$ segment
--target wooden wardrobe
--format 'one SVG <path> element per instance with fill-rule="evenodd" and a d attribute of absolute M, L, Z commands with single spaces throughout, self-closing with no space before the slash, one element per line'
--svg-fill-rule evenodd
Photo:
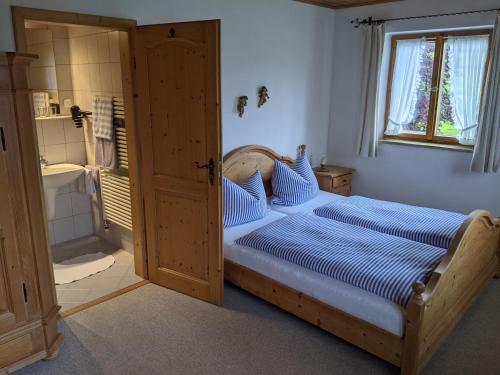
<path fill-rule="evenodd" d="M 25 183 L 27 176 L 41 178 L 31 97 L 27 77 L 29 64 L 35 56 L 15 53 L 0 53 L 0 374 L 8 373 L 37 360 L 55 356 L 62 342 L 62 337 L 57 328 L 57 314 L 59 309 L 57 305 L 51 260 L 44 217 L 45 212 L 39 186 L 31 186 Z"/>

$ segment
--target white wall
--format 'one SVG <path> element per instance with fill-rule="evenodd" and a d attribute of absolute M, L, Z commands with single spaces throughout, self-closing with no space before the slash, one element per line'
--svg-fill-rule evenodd
<path fill-rule="evenodd" d="M 15 50 L 9 5 L 36 7 L 136 19 L 139 24 L 147 24 L 220 18 L 222 22 L 222 77 L 224 153 L 242 145 L 255 143 L 268 145 L 283 154 L 294 155 L 296 146 L 306 142 L 316 162 L 326 151 L 329 116 L 334 19 L 332 11 L 288 0 L 110 0 L 69 1 L 65 0 L 0 0 L 0 50 Z M 271 99 L 262 109 L 256 109 L 256 93 L 259 86 L 264 84 L 269 88 Z M 250 98 L 245 117 L 241 120 L 236 113 L 236 97 L 245 94 Z"/>
<path fill-rule="evenodd" d="M 401 17 L 500 7 L 500 0 L 478 0 L 474 1 L 462 0 L 408 0 L 403 2 L 343 10 L 335 14 L 334 72 L 332 92 L 331 125 L 329 134 L 328 157 L 330 162 L 357 168 L 353 184 L 354 193 L 372 197 L 459 211 L 467 213 L 476 208 L 487 209 L 500 216 L 500 174 L 492 175 L 483 175 L 467 172 L 472 153 L 387 144 L 380 145 L 378 159 L 359 158 L 355 153 L 360 121 L 360 111 L 362 44 L 361 31 L 352 27 L 350 20 L 357 17 L 361 19 L 370 16 L 377 18 Z M 386 23 L 387 32 L 425 30 L 471 26 L 493 25 L 495 13 L 447 17 Z"/>

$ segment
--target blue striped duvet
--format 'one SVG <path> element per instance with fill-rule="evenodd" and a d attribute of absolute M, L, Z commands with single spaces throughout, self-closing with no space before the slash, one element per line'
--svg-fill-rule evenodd
<path fill-rule="evenodd" d="M 466 216 L 462 214 L 435 209 L 407 205 L 398 203 L 383 201 L 356 196 L 340 199 L 314 210 L 315 215 L 367 228 L 381 232 L 405 238 L 415 241 L 447 249 L 460 226 L 465 221 Z"/>
<path fill-rule="evenodd" d="M 404 306 L 408 303 L 412 293 L 412 285 L 417 281 L 427 282 L 430 273 L 439 263 L 446 250 L 352 225 L 323 218 L 310 214 L 301 213 L 280 219 L 258 229 L 238 239 L 236 244 L 260 250 L 303 267 L 355 286 Z"/>

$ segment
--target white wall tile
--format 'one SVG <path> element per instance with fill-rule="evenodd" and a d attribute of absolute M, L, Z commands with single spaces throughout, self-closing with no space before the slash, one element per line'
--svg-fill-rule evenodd
<path fill-rule="evenodd" d="M 69 38 L 70 59 L 72 64 L 88 64 L 88 55 L 87 46 L 84 38 Z"/>
<path fill-rule="evenodd" d="M 95 34 L 98 29 L 97 27 L 83 27 L 85 28 L 79 27 L 71 27 L 71 25 L 68 29 L 68 34 L 70 38 L 74 38 L 81 37 L 86 35 Z"/>
<path fill-rule="evenodd" d="M 40 43 L 44 43 L 52 41 L 52 33 L 50 30 L 46 29 L 26 29 L 26 34 L 28 45 L 30 45 Z"/>
<path fill-rule="evenodd" d="M 67 162 L 70 163 L 84 165 L 86 164 L 85 142 L 73 142 L 69 143 L 66 143 L 66 152 Z"/>
<path fill-rule="evenodd" d="M 87 110 L 88 111 L 92 111 L 92 96 L 90 92 L 88 91 L 84 91 L 82 92 L 81 101 L 81 109 Z"/>
<path fill-rule="evenodd" d="M 81 109 L 82 108 L 81 101 L 82 103 L 84 92 L 81 90 L 75 90 L 73 91 L 74 97 L 74 105 L 78 105 Z"/>
<path fill-rule="evenodd" d="M 93 34 L 95 35 L 90 35 L 83 38 L 87 47 L 88 57 L 88 63 L 99 63 L 99 50 L 98 39 L 97 35 Z"/>
<path fill-rule="evenodd" d="M 112 83 L 113 92 L 122 92 L 122 83 L 121 68 L 120 63 L 111 63 L 110 66 L 111 71 Z M 121 98 L 124 95 L 120 95 Z"/>
<path fill-rule="evenodd" d="M 66 146 L 65 144 L 61 144 L 59 145 L 46 145 L 45 148 L 45 157 L 49 164 L 65 163 L 66 161 Z"/>
<path fill-rule="evenodd" d="M 83 177 L 81 175 L 81 177 L 69 184 L 70 190 L 70 192 L 80 191 L 77 189 L 79 189 L 80 181 L 81 181 Z"/>
<path fill-rule="evenodd" d="M 78 192 L 72 192 L 71 195 L 71 199 L 72 215 L 75 215 L 91 213 L 91 205 L 90 196 L 86 194 Z"/>
<path fill-rule="evenodd" d="M 55 119 L 53 120 L 42 120 L 42 126 L 44 143 L 46 146 L 50 145 L 65 144 L 65 137 L 62 119 Z"/>
<path fill-rule="evenodd" d="M 104 64 L 99 64 L 100 74 L 101 86 L 101 90 L 99 91 L 106 92 L 112 92 L 113 90 L 112 80 L 111 73 L 111 64 L 107 63 L 102 63 Z"/>
<path fill-rule="evenodd" d="M 73 90 L 73 86 L 72 79 L 71 69 L 70 65 L 56 65 L 57 84 L 58 90 Z"/>
<path fill-rule="evenodd" d="M 92 91 L 101 91 L 101 87 L 100 70 L 99 64 L 95 63 L 97 64 L 89 64 L 89 69 L 90 89 Z"/>
<path fill-rule="evenodd" d="M 118 31 L 109 32 L 110 57 L 110 62 L 120 62 L 119 40 L 119 36 Z"/>
<path fill-rule="evenodd" d="M 68 218 L 53 220 L 54 234 L 55 243 L 59 243 L 71 240 L 75 238 L 74 222 L 73 217 L 68 217 Z"/>
<path fill-rule="evenodd" d="M 85 186 L 84 177 L 83 175 L 75 181 L 73 185 L 74 190 L 72 191 L 78 192 L 83 194 L 87 194 L 83 192 L 85 192 Z M 90 196 L 89 197 L 90 199 Z"/>
<path fill-rule="evenodd" d="M 92 216 L 90 213 L 86 213 L 88 214 L 76 215 L 73 217 L 74 221 L 74 224 L 75 238 L 78 238 L 90 235 L 94 233 L 93 228 Z"/>
<path fill-rule="evenodd" d="M 46 158 L 45 146 L 43 145 L 38 145 L 39 152 L 39 156 L 42 157 Z"/>
<path fill-rule="evenodd" d="M 108 33 L 106 32 L 107 33 L 102 33 L 97 35 L 98 47 L 98 62 L 100 63 L 109 62 L 110 60 L 110 50 Z"/>
<path fill-rule="evenodd" d="M 85 142 L 83 128 L 77 128 L 75 127 L 72 119 L 64 119 L 63 121 L 64 127 L 65 139 L 66 143 L 77 142 Z"/>
<path fill-rule="evenodd" d="M 44 68 L 41 68 L 45 70 L 44 76 L 45 78 L 44 84 L 46 89 L 48 90 L 52 90 L 57 91 L 57 77 L 55 67 L 48 67 Z"/>
<path fill-rule="evenodd" d="M 69 35 L 68 34 L 68 27 L 66 26 L 60 26 L 52 25 L 54 26 L 49 26 L 49 29 L 52 33 L 52 37 L 54 41 L 58 39 L 68 39 Z"/>
<path fill-rule="evenodd" d="M 70 64 L 71 62 L 70 56 L 69 41 L 68 39 L 54 39 L 53 44 L 54 54 L 56 66 L 58 64 Z"/>
<path fill-rule="evenodd" d="M 57 84 L 55 67 L 30 67 L 30 81 L 33 89 L 38 90 L 45 90 L 43 91 L 52 90 L 57 90 Z"/>
<path fill-rule="evenodd" d="M 90 89 L 90 82 L 89 65 L 87 64 L 81 64 L 83 65 L 79 65 L 78 70 L 79 77 L 77 78 L 81 80 L 80 84 L 81 88 L 84 91 L 89 91 Z"/>
<path fill-rule="evenodd" d="M 28 47 L 29 52 L 38 55 L 38 59 L 33 60 L 31 67 L 44 67 L 55 66 L 54 49 L 51 41 L 46 43 L 35 44 Z"/>
<path fill-rule="evenodd" d="M 66 194 L 71 193 L 71 183 L 64 185 L 58 189 L 57 193 L 58 195 L 62 194 Z"/>
<path fill-rule="evenodd" d="M 54 219 L 60 219 L 69 217 L 73 216 L 72 205 L 72 198 L 70 193 L 66 193 L 68 194 L 60 194 L 56 196 L 55 207 L 55 214 Z"/>
<path fill-rule="evenodd" d="M 72 62 L 71 66 L 70 64 L 70 68 L 72 79 L 73 87 L 73 91 L 80 91 L 82 90 L 81 85 L 82 84 L 80 78 L 79 80 L 79 75 L 78 66 L 80 65 L 76 65 Z"/>

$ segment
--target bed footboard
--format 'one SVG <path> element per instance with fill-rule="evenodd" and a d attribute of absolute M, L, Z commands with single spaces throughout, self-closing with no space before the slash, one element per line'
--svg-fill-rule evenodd
<path fill-rule="evenodd" d="M 438 267 L 432 274 L 426 286 L 419 282 L 414 285 L 414 294 L 407 307 L 407 317 L 401 370 L 403 375 L 410 375 L 417 374 L 425 365 L 440 344 L 447 336 L 464 314 L 466 310 L 497 273 L 499 268 L 499 243 L 500 221 L 494 218 L 487 211 L 474 211 L 463 224 L 452 242 L 447 253 Z"/>

